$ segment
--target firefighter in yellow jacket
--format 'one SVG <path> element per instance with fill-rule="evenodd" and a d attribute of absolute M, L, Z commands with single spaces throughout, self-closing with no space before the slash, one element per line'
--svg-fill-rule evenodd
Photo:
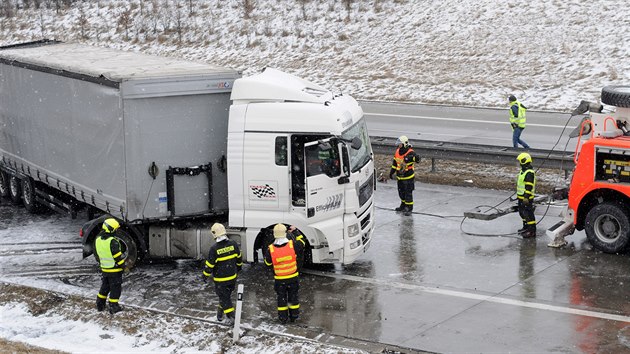
<path fill-rule="evenodd" d="M 119 299 L 121 295 L 124 266 L 125 261 L 121 249 L 120 242 L 116 236 L 116 232 L 120 226 L 118 221 L 113 218 L 108 218 L 103 221 L 102 230 L 97 237 L 95 241 L 95 252 L 99 259 L 102 279 L 100 290 L 97 296 L 96 305 L 97 311 L 102 312 L 105 308 L 106 302 L 109 296 L 108 308 L 111 315 L 123 310 L 119 304 Z"/>
<path fill-rule="evenodd" d="M 222 321 L 226 316 L 226 323 L 230 325 L 234 323 L 234 308 L 232 300 L 232 294 L 236 286 L 237 275 L 242 266 L 242 257 L 240 249 L 237 243 L 227 237 L 225 227 L 219 223 L 214 223 L 211 228 L 211 232 L 215 240 L 215 244 L 210 247 L 209 254 L 203 272 L 203 276 L 204 282 L 209 276 L 213 276 L 215 291 L 219 299 L 219 305 L 217 309 L 217 320 Z"/>
<path fill-rule="evenodd" d="M 390 179 L 394 179 L 394 173 L 398 182 L 397 186 L 399 197 L 402 200 L 400 206 L 395 209 L 398 212 L 403 212 L 406 217 L 412 214 L 414 204 L 413 199 L 413 191 L 415 188 L 415 177 L 414 164 L 420 162 L 420 158 L 413 150 L 406 136 L 400 136 L 397 141 L 398 146 L 396 150 L 389 175 Z"/>
<path fill-rule="evenodd" d="M 293 322 L 298 319 L 300 306 L 299 299 L 299 269 L 302 263 L 304 247 L 304 242 L 297 237 L 296 240 L 290 239 L 285 224 L 276 224 L 273 230 L 274 242 L 268 248 L 265 253 L 264 261 L 267 266 L 273 267 L 274 275 L 274 289 L 277 295 L 277 308 L 279 321 L 284 324 L 289 320 Z"/>

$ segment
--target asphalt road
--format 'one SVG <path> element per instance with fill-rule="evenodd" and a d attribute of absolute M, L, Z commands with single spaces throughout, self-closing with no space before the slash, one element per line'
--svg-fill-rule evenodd
<path fill-rule="evenodd" d="M 509 114 L 507 104 L 505 109 L 500 109 L 446 106 L 373 102 L 364 101 L 359 102 L 364 110 L 371 136 L 397 137 L 401 135 L 407 135 L 410 139 L 504 146 L 512 147 L 512 132 L 509 122 Z M 567 113 L 534 111 L 527 111 L 527 125 L 521 137 L 526 142 L 533 148 L 539 149 L 564 151 L 566 146 L 567 151 L 574 151 L 577 139 L 569 139 L 568 135 L 581 121 L 582 116 L 572 117 Z"/>
<path fill-rule="evenodd" d="M 544 230 L 558 220 L 560 206 L 552 207 L 541 221 L 546 208 L 538 207 L 539 230 L 537 239 L 523 240 L 512 234 L 520 225 L 519 217 L 513 213 L 491 221 L 467 220 L 461 224 L 463 212 L 479 205 L 494 205 L 508 197 L 509 192 L 417 184 L 415 192 L 415 214 L 407 218 L 390 210 L 399 204 L 395 185 L 379 183 L 376 193 L 376 228 L 371 246 L 356 263 L 344 267 L 324 266 L 304 271 L 301 277 L 301 318 L 298 326 L 281 326 L 276 321 L 276 309 L 272 276 L 262 264 L 244 267 L 239 279 L 245 286 L 243 323 L 250 328 L 316 339 L 329 338 L 348 338 L 371 343 L 374 350 L 389 348 L 400 351 L 465 352 L 630 352 L 630 256 L 610 255 L 593 250 L 582 233 L 568 237 L 569 245 L 562 249 L 548 248 Z M 32 217 L 23 210 L 5 204 L 0 207 L 0 239 L 5 252 L 0 255 L 0 267 L 4 281 L 25 283 L 92 298 L 98 289 L 99 279 L 92 258 L 82 260 L 80 250 L 73 243 L 79 221 L 53 215 Z M 185 260 L 141 266 L 126 276 L 122 304 L 173 312 L 193 313 L 199 317 L 213 318 L 217 302 L 212 286 L 200 282 L 200 261 Z M 33 252 L 39 238 L 51 243 L 51 251 Z M 36 242 L 30 245 L 22 243 L 29 239 Z M 470 236 L 465 233 L 477 233 L 485 236 Z"/>

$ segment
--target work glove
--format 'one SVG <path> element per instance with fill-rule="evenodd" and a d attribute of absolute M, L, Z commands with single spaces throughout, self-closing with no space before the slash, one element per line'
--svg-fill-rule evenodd
<path fill-rule="evenodd" d="M 242 269 L 242 266 L 237 266 L 237 273 L 240 273 Z"/>
<path fill-rule="evenodd" d="M 409 155 L 406 155 L 404 158 L 404 162 L 407 163 L 413 162 L 414 159 L 413 156 Z"/>
<path fill-rule="evenodd" d="M 513 129 L 515 129 L 519 126 L 515 123 L 511 123 L 512 130 Z"/>
<path fill-rule="evenodd" d="M 130 271 L 131 270 L 127 267 L 124 267 L 123 269 L 123 273 L 128 274 Z"/>
<path fill-rule="evenodd" d="M 530 205 L 531 201 L 530 199 L 526 198 L 523 199 L 523 204 L 526 205 Z"/>
<path fill-rule="evenodd" d="M 208 279 L 208 277 L 202 273 L 202 279 L 204 283 L 207 283 Z"/>
<path fill-rule="evenodd" d="M 389 179 L 395 179 L 394 176 L 394 174 L 392 173 L 389 174 Z"/>

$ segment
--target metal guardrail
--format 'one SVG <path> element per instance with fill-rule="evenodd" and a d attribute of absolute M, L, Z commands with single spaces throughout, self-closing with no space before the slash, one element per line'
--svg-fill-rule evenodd
<path fill-rule="evenodd" d="M 551 169 L 562 169 L 566 172 L 574 170 L 573 152 L 554 151 L 539 149 L 526 149 L 488 145 L 416 140 L 410 140 L 414 150 L 423 158 L 464 161 L 493 164 L 515 165 L 516 161 L 516 156 L 522 152 L 526 151 L 532 156 L 534 169 L 541 167 Z M 393 154 L 396 147 L 396 139 L 387 137 L 370 136 L 371 142 L 374 153 L 381 154 Z"/>

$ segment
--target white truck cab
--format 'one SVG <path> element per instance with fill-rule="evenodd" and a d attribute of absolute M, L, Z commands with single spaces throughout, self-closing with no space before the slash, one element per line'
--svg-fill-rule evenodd
<path fill-rule="evenodd" d="M 272 69 L 266 69 L 261 74 L 236 80 L 231 94 L 232 104 L 229 116 L 227 158 L 229 209 L 229 225 L 246 229 L 246 235 L 241 240 L 244 260 L 251 261 L 258 259 L 257 250 L 264 246 L 260 230 L 281 223 L 295 225 L 307 239 L 312 263 L 351 263 L 369 247 L 374 225 L 374 210 L 375 170 L 369 137 L 362 109 L 351 96 L 337 95 L 319 86 L 295 76 Z"/>

